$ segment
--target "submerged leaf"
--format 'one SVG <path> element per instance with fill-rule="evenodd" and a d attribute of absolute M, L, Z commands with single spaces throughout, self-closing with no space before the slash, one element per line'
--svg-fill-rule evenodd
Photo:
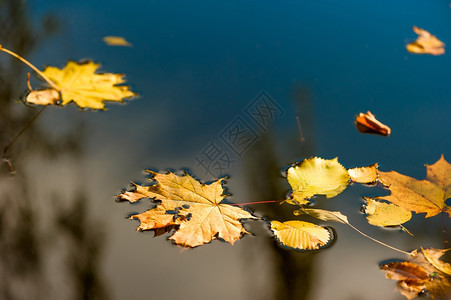
<path fill-rule="evenodd" d="M 413 26 L 413 30 L 418 36 L 417 40 L 413 42 L 408 44 L 406 47 L 409 52 L 419 54 L 423 54 L 440 55 L 446 53 L 444 48 L 445 44 L 436 37 L 425 30 L 415 26 Z"/>
<path fill-rule="evenodd" d="M 365 207 L 365 211 L 369 224 L 376 226 L 397 226 L 402 224 L 410 220 L 412 216 L 411 212 L 401 207 L 394 204 L 389 204 L 365 197 L 366 203 Z"/>
<path fill-rule="evenodd" d="M 385 186 L 390 189 L 391 194 L 387 196 L 374 197 L 376 199 L 383 199 L 411 211 L 418 213 L 426 213 L 426 218 L 434 216 L 442 212 L 447 212 L 451 217 L 451 210 L 444 202 L 450 197 L 451 185 L 451 165 L 446 161 L 443 155 L 434 165 L 427 165 L 427 176 L 425 180 L 418 180 L 398 173 L 394 171 L 388 172 L 379 172 L 379 180 Z"/>
<path fill-rule="evenodd" d="M 353 182 L 362 183 L 368 184 L 376 182 L 378 177 L 378 165 L 376 162 L 375 164 L 368 166 L 364 167 L 360 167 L 349 169 L 348 170 L 350 177 Z"/>
<path fill-rule="evenodd" d="M 275 221 L 271 221 L 271 229 L 282 245 L 301 250 L 312 250 L 321 248 L 329 242 L 331 238 L 330 232 L 326 228 L 307 222 L 294 220 L 296 221 L 289 221 L 283 222 Z"/>
<path fill-rule="evenodd" d="M 413 299 L 427 291 L 432 299 L 449 299 L 451 296 L 451 277 L 446 273 L 441 270 L 442 266 L 450 265 L 438 259 L 441 255 L 449 249 L 444 250 L 431 248 L 429 249 L 421 249 L 421 251 L 415 250 L 410 253 L 410 260 L 401 262 L 397 261 L 381 265 L 380 268 L 385 271 L 387 279 L 397 280 L 397 286 L 401 294 L 409 300 Z M 434 265 L 429 261 L 430 257 L 434 257 Z"/>
<path fill-rule="evenodd" d="M 195 247 L 209 242 L 217 237 L 232 244 L 240 238 L 242 234 L 247 233 L 240 221 L 242 219 L 257 219 L 252 214 L 238 207 L 223 203 L 224 196 L 222 182 L 222 178 L 210 184 L 203 184 L 189 175 L 179 176 L 172 173 L 164 174 L 148 171 L 156 182 L 154 185 L 148 186 L 135 185 L 137 190 L 120 194 L 119 199 L 136 202 L 144 198 L 151 198 L 161 202 L 155 207 L 143 213 L 129 217 L 140 220 L 139 230 L 153 230 L 177 225 L 179 227 L 170 238 L 177 244 L 186 247 Z"/>
<path fill-rule="evenodd" d="M 305 160 L 301 163 L 289 168 L 287 172 L 287 178 L 293 190 L 293 195 L 291 201 L 297 204 L 305 204 L 309 202 L 306 199 L 313 197 L 315 195 L 324 195 L 328 198 L 334 197 L 342 192 L 348 186 L 350 177 L 346 169 L 339 163 L 337 158 L 329 160 L 316 157 Z"/>
<path fill-rule="evenodd" d="M 362 133 L 378 134 L 380 135 L 387 136 L 391 134 L 391 128 L 377 120 L 373 114 L 369 111 L 366 112 L 368 113 L 359 113 L 359 114 L 356 118 L 355 122 L 357 130 Z"/>
<path fill-rule="evenodd" d="M 137 96 L 126 86 L 120 86 L 119 84 L 124 83 L 123 75 L 110 73 L 99 74 L 95 73 L 100 65 L 90 61 L 86 63 L 77 63 L 70 60 L 63 70 L 56 67 L 48 67 L 42 72 L 60 88 L 61 98 L 61 105 L 66 105 L 73 101 L 81 108 L 104 109 L 104 105 L 103 101 L 117 101 L 121 102 L 126 98 Z"/>

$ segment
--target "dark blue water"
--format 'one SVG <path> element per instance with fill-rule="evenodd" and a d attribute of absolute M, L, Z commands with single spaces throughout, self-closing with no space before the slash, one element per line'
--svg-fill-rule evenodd
<path fill-rule="evenodd" d="M 248 224 L 253 234 L 231 246 L 217 241 L 209 245 L 182 252 L 163 237 L 153 239 L 151 233 L 135 233 L 137 222 L 124 219 L 131 213 L 144 211 L 152 205 L 147 202 L 134 206 L 115 202 L 114 198 L 130 181 L 145 182 L 144 169 L 188 169 L 198 178 L 208 182 L 223 174 L 231 175 L 227 185 L 233 202 L 267 200 L 261 192 L 281 200 L 290 186 L 278 172 L 292 162 L 310 156 L 337 158 L 347 168 L 378 163 L 382 171 L 395 170 L 421 180 L 425 175 L 424 163 L 433 164 L 442 154 L 451 161 L 450 116 L 451 104 L 450 55 L 434 56 L 409 54 L 404 46 L 416 38 L 411 26 L 416 25 L 430 31 L 447 44 L 451 44 L 451 10 L 449 1 L 145 1 L 51 1 L 0 2 L 23 9 L 31 28 L 40 32 L 45 15 L 53 20 L 51 33 L 38 39 L 24 56 L 40 68 L 49 65 L 63 67 L 67 60 L 91 59 L 102 64 L 101 71 L 126 74 L 128 85 L 141 96 L 122 105 L 108 103 L 106 112 L 80 111 L 76 106 L 47 109 L 34 126 L 44 134 L 29 137 L 31 146 L 16 149 L 18 177 L 1 185 L 26 185 L 26 193 L 32 201 L 40 264 L 29 276 L 14 275 L 3 289 L 18 299 L 36 292 L 44 299 L 80 297 L 83 291 L 92 298 L 137 299 L 403 299 L 394 290 L 395 282 L 387 280 L 378 268 L 379 261 L 405 257 L 363 238 L 344 225 L 334 225 L 339 238 L 332 248 L 312 254 L 290 252 L 283 254 L 272 243 L 264 223 Z M 419 228 L 417 237 L 397 231 L 387 231 L 370 226 L 359 212 L 361 197 L 387 193 L 381 189 L 353 185 L 336 199 L 318 199 L 318 205 L 345 213 L 353 224 L 375 237 L 408 251 L 420 246 L 442 248 L 444 240 L 440 216 L 425 220 L 421 214 L 405 225 L 412 231 Z M 364 135 L 356 130 L 353 122 L 356 115 L 369 110 L 392 129 L 391 137 Z M 200 161 L 211 144 L 231 160 L 220 169 L 204 168 Z M 46 139 L 58 141 L 78 132 L 73 145 L 49 154 L 45 147 L 32 148 Z M 274 110 L 267 125 L 253 119 L 251 112 L 260 107 L 262 91 Z M 248 144 L 230 146 L 224 137 L 237 124 L 247 129 Z M 250 207 L 263 215 L 295 220 L 288 206 L 281 215 L 277 207 Z M 101 40 L 106 35 L 124 36 L 133 47 L 109 47 Z M 70 219 L 78 217 L 86 230 L 65 230 L 59 218 Z M 24 69 L 10 98 L 14 102 L 26 88 Z M 64 207 L 72 207 L 79 197 L 86 209 L 63 214 Z M 96 275 L 91 281 L 77 273 L 75 265 Z M 15 44 L 12 37 L 0 44 L 12 50 Z M 30 111 L 17 103 L 13 114 Z M 296 116 L 300 122 L 305 141 L 301 142 Z M 88 256 L 96 251 L 84 245 L 96 244 L 98 256 Z M 10 269 L 4 265 L 1 276 L 8 276 Z M 288 264 L 300 271 L 288 274 Z M 23 290 L 16 286 L 25 281 Z"/>

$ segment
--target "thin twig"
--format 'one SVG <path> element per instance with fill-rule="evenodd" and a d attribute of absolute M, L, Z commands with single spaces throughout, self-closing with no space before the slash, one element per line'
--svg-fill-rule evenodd
<path fill-rule="evenodd" d="M 52 81 L 42 72 L 38 69 L 32 64 L 28 61 L 19 55 L 9 50 L 4 48 L 0 45 L 0 51 L 6 52 L 8 54 L 18 59 L 27 65 L 40 75 L 43 79 L 49 83 L 52 87 L 53 88 L 58 91 L 61 91 L 61 89 Z"/>
<path fill-rule="evenodd" d="M 47 106 L 43 106 L 40 110 L 25 126 L 12 140 L 4 149 L 3 152 L 3 156 L 5 157 L 7 152 L 9 149 L 9 148 L 13 146 L 13 145 L 17 140 L 33 123 L 36 119 L 40 116 Z"/>
<path fill-rule="evenodd" d="M 299 115 L 296 116 L 297 126 L 299 131 L 300 137 L 301 142 L 304 142 L 305 140 L 304 136 L 303 135 L 300 119 Z"/>

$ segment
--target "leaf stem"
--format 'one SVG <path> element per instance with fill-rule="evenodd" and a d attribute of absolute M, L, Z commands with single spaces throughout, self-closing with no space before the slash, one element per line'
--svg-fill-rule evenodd
<path fill-rule="evenodd" d="M 410 256 L 410 253 L 399 249 L 382 242 L 364 233 L 354 226 L 348 222 L 345 223 L 350 226 L 353 229 L 365 237 L 377 243 L 393 250 L 407 255 Z"/>
<path fill-rule="evenodd" d="M 18 59 L 34 70 L 36 72 L 56 90 L 59 92 L 62 90 L 52 81 L 42 72 L 32 64 L 28 61 L 19 55 L 14 52 L 2 47 L 0 44 L 0 50 Z"/>
<path fill-rule="evenodd" d="M 269 200 L 267 201 L 259 201 L 255 202 L 239 203 L 233 203 L 230 205 L 239 206 L 249 205 L 258 204 L 275 203 L 281 202 L 286 200 Z"/>

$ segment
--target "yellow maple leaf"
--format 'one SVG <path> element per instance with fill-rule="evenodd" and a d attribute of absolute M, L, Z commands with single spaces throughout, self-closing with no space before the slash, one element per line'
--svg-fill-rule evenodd
<path fill-rule="evenodd" d="M 81 108 L 104 109 L 104 105 L 103 101 L 117 101 L 121 102 L 126 99 L 137 95 L 126 86 L 120 86 L 119 84 L 124 83 L 123 75 L 110 73 L 98 74 L 96 72 L 100 65 L 90 61 L 84 63 L 80 63 L 69 61 L 63 70 L 52 66 L 46 67 L 43 73 L 58 87 L 61 94 L 61 105 L 66 105 L 73 101 Z"/>
<path fill-rule="evenodd" d="M 445 203 L 446 199 L 450 198 L 451 194 L 451 165 L 446 161 L 442 155 L 440 159 L 432 165 L 427 165 L 427 175 L 425 180 L 418 180 L 408 176 L 403 175 L 394 171 L 388 172 L 379 172 L 379 180 L 385 186 L 390 189 L 391 194 L 387 196 L 383 196 L 375 197 L 375 199 L 383 199 L 395 204 L 408 210 L 418 213 L 426 213 L 426 218 L 434 216 L 442 212 L 447 212 L 451 217 L 451 209 Z"/>
<path fill-rule="evenodd" d="M 223 202 L 225 197 L 221 179 L 209 184 L 203 184 L 189 175 L 179 176 L 172 173 L 164 174 L 148 171 L 156 183 L 150 186 L 135 185 L 137 190 L 120 194 L 119 199 L 136 202 L 144 198 L 151 198 L 159 202 L 157 206 L 143 213 L 131 216 L 130 218 L 141 220 L 137 230 L 152 230 L 169 227 L 178 226 L 178 228 L 170 238 L 177 244 L 186 247 L 195 247 L 209 242 L 216 237 L 232 244 L 241 237 L 243 233 L 247 233 L 242 224 L 240 219 L 257 219 L 252 214 L 238 207 Z"/>
<path fill-rule="evenodd" d="M 326 245 L 330 241 L 331 237 L 329 230 L 323 227 L 307 222 L 295 220 L 283 222 L 275 221 L 271 221 L 271 229 L 280 242 L 282 244 L 288 247 L 301 250 L 313 250 L 318 249 Z"/>
<path fill-rule="evenodd" d="M 329 160 L 317 157 L 306 159 L 301 163 L 289 168 L 287 171 L 287 179 L 291 186 L 293 191 L 292 198 L 286 201 L 293 204 L 305 204 L 309 202 L 306 199 L 313 197 L 315 195 L 324 195 L 328 198 L 334 197 L 342 192 L 346 188 L 349 183 L 350 177 L 346 169 L 339 163 L 337 158 Z"/>
<path fill-rule="evenodd" d="M 416 26 L 413 26 L 413 30 L 418 36 L 417 40 L 413 42 L 408 44 L 406 47 L 409 52 L 419 54 L 423 54 L 440 55 L 446 53 L 444 48 L 445 44 L 441 41 L 434 35 L 431 34 L 427 31 Z"/>
<path fill-rule="evenodd" d="M 397 286 L 399 291 L 406 299 L 411 300 L 416 298 L 427 291 L 432 299 L 448 299 L 451 295 L 451 278 L 448 273 L 443 272 L 443 268 L 449 271 L 449 264 L 438 259 L 449 249 L 433 249 L 435 248 L 425 249 L 421 248 L 421 251 L 415 250 L 410 253 L 410 259 L 407 261 L 396 261 L 384 264 L 380 266 L 388 279 L 397 280 Z M 433 263 L 431 263 L 431 256 L 433 259 Z"/>

